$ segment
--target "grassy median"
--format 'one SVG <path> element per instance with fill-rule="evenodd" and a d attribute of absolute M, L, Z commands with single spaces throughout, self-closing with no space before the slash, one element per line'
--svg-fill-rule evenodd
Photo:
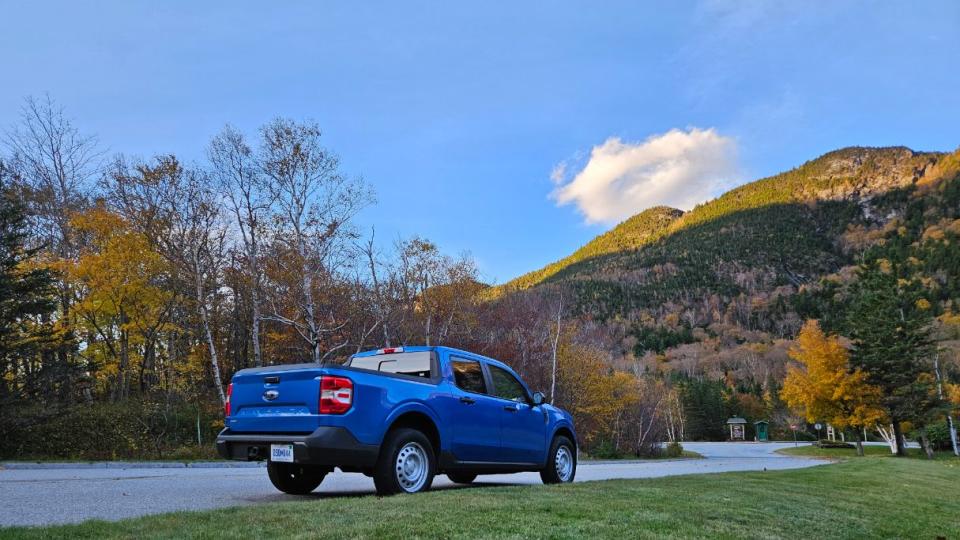
<path fill-rule="evenodd" d="M 913 538 L 960 537 L 960 498 L 956 497 L 960 480 L 960 464 L 947 461 L 867 458 L 795 471 L 715 474 L 644 480 L 619 480 L 559 486 L 485 487 L 442 490 L 416 496 L 326 498 L 193 513 L 181 512 L 116 522 L 93 521 L 71 526 L 0 529 L 0 538 L 176 538 L 192 537 L 275 538 L 338 537 L 361 538 L 495 538 L 598 538 L 785 537 Z"/>
<path fill-rule="evenodd" d="M 855 448 L 821 448 L 811 445 L 780 449 L 778 453 L 789 455 L 835 459 L 849 459 L 858 457 Z M 884 457 L 895 458 L 888 446 L 869 445 L 864 447 L 865 457 Z M 928 459 L 925 452 L 918 448 L 906 448 L 906 458 Z M 960 460 L 951 451 L 937 451 L 934 458 L 938 460 Z"/>

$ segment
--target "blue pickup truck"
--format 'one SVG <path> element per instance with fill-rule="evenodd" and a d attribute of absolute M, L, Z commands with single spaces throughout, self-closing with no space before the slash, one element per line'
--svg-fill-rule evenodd
<path fill-rule="evenodd" d="M 445 474 L 456 483 L 472 483 L 478 475 L 538 470 L 544 483 L 572 482 L 577 466 L 577 441 L 571 414 L 544 402 L 543 394 L 531 391 L 512 369 L 500 361 L 449 347 L 391 347 L 355 354 L 342 365 L 296 364 L 247 369 L 236 372 L 229 387 L 226 409 L 226 426 L 217 439 L 218 452 L 225 458 L 237 460 L 267 460 L 268 475 L 277 490 L 293 494 L 311 493 L 335 467 L 342 471 L 362 473 L 373 477 L 378 494 L 413 493 L 428 490 L 436 474 Z"/>

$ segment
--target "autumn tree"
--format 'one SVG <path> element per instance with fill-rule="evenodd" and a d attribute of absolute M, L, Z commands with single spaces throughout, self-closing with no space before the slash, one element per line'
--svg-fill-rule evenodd
<path fill-rule="evenodd" d="M 881 404 L 881 389 L 868 383 L 868 375 L 859 368 L 851 368 L 848 351 L 836 336 L 826 336 L 816 320 L 810 320 L 805 324 L 798 337 L 796 346 L 790 350 L 790 357 L 800 365 L 790 365 L 780 394 L 790 407 L 802 413 L 808 422 L 825 421 L 840 429 L 851 428 L 856 434 L 858 455 L 863 455 L 862 432 L 864 427 L 874 425 L 886 416 Z"/>
<path fill-rule="evenodd" d="M 358 211 L 373 200 L 372 191 L 360 180 L 347 177 L 340 170 L 339 158 L 321 145 L 321 130 L 315 123 L 278 119 L 261 128 L 261 142 L 258 158 L 264 175 L 269 178 L 275 205 L 274 224 L 279 230 L 275 235 L 278 270 L 274 275 L 288 281 L 279 288 L 290 293 L 283 299 L 273 299 L 269 319 L 293 328 L 309 347 L 312 360 L 318 364 L 327 356 L 349 344 L 349 340 L 336 339 L 337 343 L 330 342 L 346 324 L 347 318 L 336 298 L 332 296 L 343 268 L 350 262 L 348 247 L 354 233 L 350 226 L 351 220 Z"/>
<path fill-rule="evenodd" d="M 67 271 L 77 295 L 74 305 L 73 313 L 86 345 L 80 353 L 100 380 L 111 401 L 122 401 L 130 396 L 131 382 L 136 380 L 139 392 L 147 392 L 159 379 L 161 349 L 164 345 L 161 335 L 172 329 L 171 312 L 176 296 L 164 286 L 171 271 L 170 265 L 153 248 L 144 234 L 133 229 L 130 223 L 100 202 L 86 211 L 74 216 L 70 224 L 82 241 L 76 264 L 70 266 Z"/>
<path fill-rule="evenodd" d="M 211 184 L 201 171 L 184 167 L 174 155 L 156 157 L 151 163 L 139 163 L 131 167 L 119 157 L 105 181 L 105 188 L 112 205 L 148 239 L 151 246 L 171 264 L 174 270 L 169 285 L 179 295 L 181 307 L 186 307 L 183 317 L 195 314 L 196 325 L 191 325 L 194 334 L 207 350 L 214 388 L 221 402 L 225 401 L 220 359 L 215 332 L 215 309 L 225 261 L 226 232 L 218 196 Z"/>
<path fill-rule="evenodd" d="M 558 388 L 555 403 L 571 412 L 578 426 L 582 426 L 586 446 L 602 444 L 610 445 L 613 452 L 619 452 L 626 426 L 626 420 L 632 408 L 636 406 L 640 398 L 637 379 L 633 374 L 613 370 L 606 361 L 605 352 L 586 344 L 577 343 L 572 329 L 568 329 L 561 338 L 558 350 Z"/>

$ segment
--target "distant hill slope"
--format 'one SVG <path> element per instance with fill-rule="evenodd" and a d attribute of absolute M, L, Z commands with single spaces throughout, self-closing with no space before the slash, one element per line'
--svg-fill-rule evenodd
<path fill-rule="evenodd" d="M 537 285 L 561 271 L 577 263 L 594 257 L 637 249 L 663 235 L 675 221 L 684 214 L 681 210 L 664 206 L 658 206 L 646 210 L 626 220 L 610 230 L 598 236 L 570 255 L 536 271 L 530 272 L 492 290 L 492 294 L 499 295 L 512 290 L 521 290 Z"/>
<path fill-rule="evenodd" d="M 492 290 L 497 294 L 555 282 L 574 288 L 578 311 L 602 318 L 646 311 L 655 316 L 680 305 L 692 326 L 720 318 L 736 298 L 785 287 L 795 289 L 852 262 L 854 256 L 841 240 L 852 225 L 875 226 L 892 216 L 879 216 L 877 202 L 888 192 L 910 189 L 960 172 L 956 153 L 916 152 L 904 147 L 876 148 L 851 147 L 831 152 L 782 174 L 745 184 L 688 212 L 659 207 L 642 212 L 595 239 L 570 256 Z M 749 301 L 772 302 L 780 300 L 759 296 Z"/>

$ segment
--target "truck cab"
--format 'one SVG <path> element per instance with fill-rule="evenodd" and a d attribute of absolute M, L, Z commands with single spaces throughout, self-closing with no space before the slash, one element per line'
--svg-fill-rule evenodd
<path fill-rule="evenodd" d="M 311 493 L 334 468 L 372 476 L 379 494 L 412 493 L 429 489 L 435 474 L 445 474 L 454 482 L 471 484 L 478 475 L 538 470 L 545 483 L 571 482 L 575 476 L 577 441 L 571 414 L 544 402 L 543 394 L 532 391 L 508 365 L 494 359 L 454 348 L 418 346 L 377 349 L 352 355 L 343 365 L 296 364 L 249 369 L 236 372 L 228 389 L 225 428 L 217 438 L 217 449 L 224 458 L 240 460 L 266 460 L 269 477 L 281 492 Z"/>

